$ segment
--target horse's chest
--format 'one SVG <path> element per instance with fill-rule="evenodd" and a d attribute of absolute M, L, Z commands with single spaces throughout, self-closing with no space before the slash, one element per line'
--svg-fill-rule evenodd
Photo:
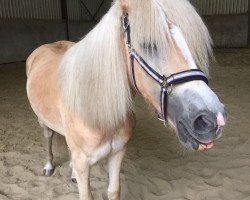
<path fill-rule="evenodd" d="M 109 139 L 104 143 L 97 148 L 92 154 L 89 158 L 90 158 L 90 163 L 93 164 L 97 162 L 97 161 L 121 150 L 124 149 L 125 146 L 127 142 L 127 140 L 122 137 L 118 135 L 116 135 Z"/>

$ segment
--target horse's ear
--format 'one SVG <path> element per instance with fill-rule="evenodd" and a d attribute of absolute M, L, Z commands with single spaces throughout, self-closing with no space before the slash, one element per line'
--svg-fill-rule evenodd
<path fill-rule="evenodd" d="M 124 12 L 128 12 L 130 3 L 130 0 L 119 0 L 121 5 L 121 7 Z"/>

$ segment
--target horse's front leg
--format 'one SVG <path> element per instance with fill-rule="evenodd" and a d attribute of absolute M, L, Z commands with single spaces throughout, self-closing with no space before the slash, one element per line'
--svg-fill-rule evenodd
<path fill-rule="evenodd" d="M 108 196 L 109 200 L 120 200 L 120 170 L 122 161 L 124 157 L 126 151 L 126 147 L 123 148 L 123 149 L 113 154 L 112 153 L 108 159 L 108 163 L 109 179 Z"/>
<path fill-rule="evenodd" d="M 76 175 L 77 185 L 78 183 L 79 194 L 80 200 L 93 200 L 93 198 L 90 189 L 89 177 L 90 167 L 88 160 L 86 156 L 83 152 L 72 152 L 72 158 L 73 168 L 75 169 Z"/>

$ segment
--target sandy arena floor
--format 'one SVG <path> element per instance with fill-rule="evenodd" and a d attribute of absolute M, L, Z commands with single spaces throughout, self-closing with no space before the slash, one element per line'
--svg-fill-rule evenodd
<path fill-rule="evenodd" d="M 126 157 L 123 163 L 121 175 L 122 189 L 122 200 L 250 200 L 250 65 L 250 50 L 240 49 L 229 50 L 217 50 L 216 55 L 218 63 L 211 68 L 211 86 L 217 93 L 226 106 L 229 116 L 228 124 L 221 139 L 216 142 L 216 146 L 212 150 L 202 153 L 194 152 L 188 153 L 181 148 L 177 139 L 171 131 L 167 129 L 152 115 L 147 110 L 141 98 L 136 98 L 137 117 L 138 121 L 134 136 L 130 143 Z M 55 152 L 56 156 L 55 161 L 57 167 L 54 174 L 50 179 L 42 176 L 45 157 L 45 150 L 44 139 L 35 116 L 32 111 L 27 100 L 25 88 L 26 77 L 24 63 L 15 63 L 0 66 L 0 200 L 12 199 L 17 200 L 34 200 L 38 199 L 47 200 L 71 200 L 78 199 L 78 193 L 77 186 L 71 182 L 69 178 L 70 174 L 67 151 L 61 148 L 57 148 L 62 154 Z M 106 191 L 108 180 L 104 161 L 92 167 L 91 178 L 91 184 L 93 193 L 96 200 L 106 199 Z"/>

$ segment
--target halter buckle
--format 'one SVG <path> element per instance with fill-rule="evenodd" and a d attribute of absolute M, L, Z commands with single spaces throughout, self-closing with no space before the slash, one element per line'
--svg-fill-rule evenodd
<path fill-rule="evenodd" d="M 126 12 L 122 17 L 122 24 L 123 30 L 125 33 L 128 29 L 130 25 L 129 22 L 128 15 Z"/>

